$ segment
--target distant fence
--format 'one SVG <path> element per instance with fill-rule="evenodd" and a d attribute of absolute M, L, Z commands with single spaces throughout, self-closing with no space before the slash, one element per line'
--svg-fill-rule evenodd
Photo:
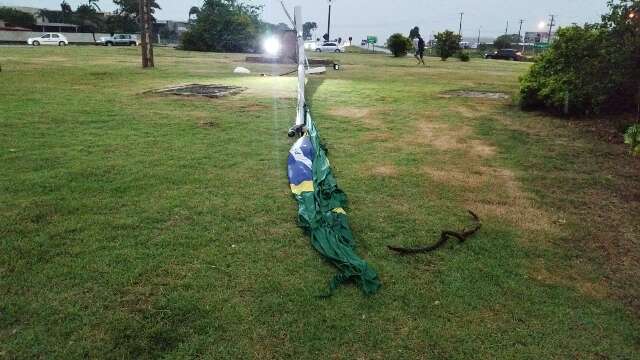
<path fill-rule="evenodd" d="M 16 31 L 0 31 L 0 43 L 26 43 L 27 39 L 33 37 L 37 37 L 44 33 L 42 32 Z M 65 36 L 70 43 L 89 44 L 95 43 L 93 37 L 91 33 L 62 32 L 61 34 Z M 95 38 L 97 41 L 101 37 L 109 36 L 111 34 L 101 33 L 96 33 Z"/>

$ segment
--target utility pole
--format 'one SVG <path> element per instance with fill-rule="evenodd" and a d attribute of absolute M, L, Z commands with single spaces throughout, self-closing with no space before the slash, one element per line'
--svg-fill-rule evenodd
<path fill-rule="evenodd" d="M 331 41 L 330 33 L 331 19 L 331 9 L 333 0 L 328 0 L 329 7 L 328 14 L 328 23 L 327 34 L 328 38 L 327 41 Z"/>
<path fill-rule="evenodd" d="M 509 34 L 508 33 L 509 25 L 509 21 L 507 20 L 505 32 L 505 35 Z"/>
<path fill-rule="evenodd" d="M 522 38 L 522 28 L 523 24 L 525 21 L 524 19 L 520 19 L 520 23 L 518 35 L 519 41 L 523 41 Z"/>
<path fill-rule="evenodd" d="M 460 17 L 459 30 L 458 34 L 461 38 L 462 23 L 464 12 L 460 12 L 459 15 L 460 13 Z"/>
<path fill-rule="evenodd" d="M 142 59 L 142 68 L 154 68 L 154 61 L 152 40 L 151 33 L 151 0 L 139 0 L 139 16 L 141 28 L 141 37 Z"/>
<path fill-rule="evenodd" d="M 550 45 L 551 41 L 552 29 L 555 25 L 555 16 L 557 15 L 549 15 L 550 17 L 549 29 L 548 36 L 548 42 Z"/>
<path fill-rule="evenodd" d="M 477 43 L 479 47 L 480 44 L 481 30 L 481 26 L 478 30 L 478 34 Z"/>

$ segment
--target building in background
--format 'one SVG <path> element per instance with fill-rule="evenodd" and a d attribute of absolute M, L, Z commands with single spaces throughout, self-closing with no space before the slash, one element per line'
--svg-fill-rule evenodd
<path fill-rule="evenodd" d="M 188 30 L 189 24 L 190 23 L 182 21 L 162 20 L 157 20 L 153 27 L 153 34 L 157 39 L 158 43 L 165 44 L 178 44 L 183 34 Z"/>
<path fill-rule="evenodd" d="M 532 44 L 539 43 L 549 43 L 549 33 L 547 32 L 526 32 L 524 38 L 524 43 Z M 552 40 L 555 36 L 555 32 L 551 32 L 551 38 Z"/>
<path fill-rule="evenodd" d="M 44 10 L 45 12 L 47 9 L 36 8 L 32 7 L 11 6 L 11 8 L 28 13 L 32 14 L 36 21 L 34 28 L 34 30 L 45 32 L 78 32 L 80 26 L 73 24 L 57 22 L 51 20 L 42 15 Z"/>

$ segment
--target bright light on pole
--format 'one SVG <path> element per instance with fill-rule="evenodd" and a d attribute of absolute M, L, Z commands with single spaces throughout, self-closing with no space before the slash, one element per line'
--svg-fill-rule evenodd
<path fill-rule="evenodd" d="M 277 56 L 279 53 L 281 49 L 281 44 L 279 40 L 275 37 L 272 36 L 264 40 L 263 44 L 263 48 L 268 55 L 273 56 Z"/>

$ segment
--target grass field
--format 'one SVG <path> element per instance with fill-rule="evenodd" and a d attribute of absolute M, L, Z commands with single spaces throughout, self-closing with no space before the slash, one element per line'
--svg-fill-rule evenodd
<path fill-rule="evenodd" d="M 295 78 L 258 75 L 283 70 L 267 65 L 242 64 L 242 55 L 195 53 L 156 48 L 157 70 L 141 70 L 137 49 L 75 47 L 59 48 L 0 47 L 0 358 L 326 358 L 349 359 L 527 358 L 632 359 L 640 353 L 639 297 L 640 162 L 627 156 L 622 146 L 604 141 L 581 123 L 521 112 L 509 101 L 446 96 L 452 90 L 500 91 L 513 96 L 528 64 L 478 60 L 469 63 L 429 61 L 426 68 L 415 66 L 412 59 L 395 59 L 380 55 L 340 54 L 344 69 L 312 78 L 307 87 L 314 117 L 327 144 L 338 182 L 350 197 L 349 215 L 360 253 L 379 273 L 384 286 L 377 295 L 365 298 L 355 286 L 343 286 L 331 299 L 318 299 L 335 270 L 320 258 L 296 223 L 297 208 L 288 188 L 285 159 L 292 141 L 285 136 L 294 116 Z M 436 253 L 402 258 L 387 251 L 386 244 L 415 245 L 433 242 L 443 228 L 459 228 L 468 222 L 465 209 L 474 209 L 485 222 L 482 231 L 463 245 L 451 243 Z M 200 99 L 142 94 L 148 90 L 184 83 L 218 83 L 248 87 L 241 95 L 220 99 Z M 254 76 L 232 75 L 234 66 L 252 68 Z"/>

